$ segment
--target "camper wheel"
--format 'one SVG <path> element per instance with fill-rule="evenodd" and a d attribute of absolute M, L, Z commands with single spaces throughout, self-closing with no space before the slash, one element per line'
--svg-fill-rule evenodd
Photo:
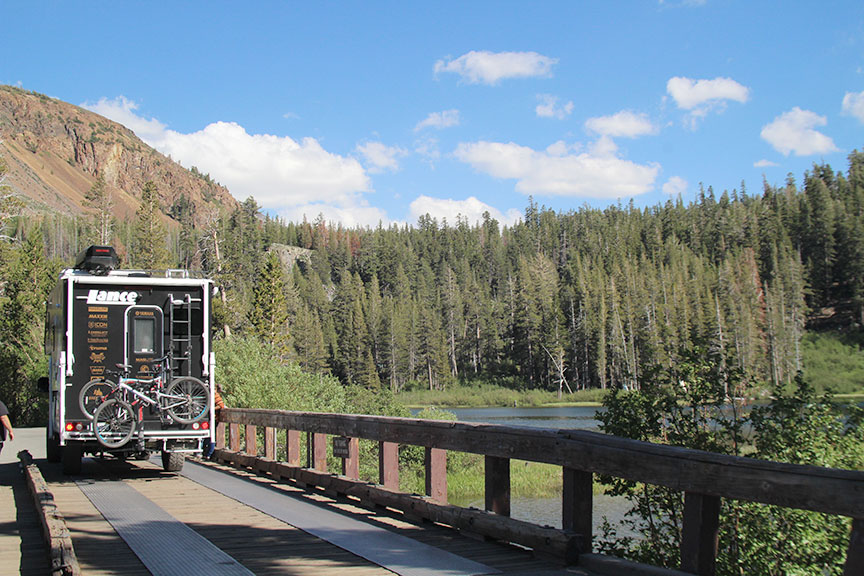
<path fill-rule="evenodd" d="M 61 461 L 61 448 L 59 444 L 59 437 L 46 429 L 46 457 L 49 462 L 56 463 Z"/>
<path fill-rule="evenodd" d="M 182 470 L 185 460 L 183 453 L 175 452 L 170 452 L 163 450 L 162 453 L 162 461 L 163 469 L 167 472 L 179 472 Z"/>
<path fill-rule="evenodd" d="M 71 442 L 62 448 L 62 470 L 65 475 L 76 475 L 80 474 L 82 465 L 83 448 L 81 444 L 76 442 Z"/>

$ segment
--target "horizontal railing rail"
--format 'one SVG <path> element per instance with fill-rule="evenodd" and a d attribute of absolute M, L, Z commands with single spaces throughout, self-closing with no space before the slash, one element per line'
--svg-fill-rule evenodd
<path fill-rule="evenodd" d="M 220 426 L 228 425 L 230 450 L 239 453 L 239 426 L 245 426 L 246 454 L 257 451 L 254 441 L 256 426 L 269 431 L 265 434 L 265 459 L 275 459 L 275 430 L 286 430 L 286 458 L 288 467 L 300 468 L 300 432 L 308 432 L 311 467 L 326 474 L 326 435 L 379 441 L 379 482 L 390 491 L 398 489 L 398 444 L 426 447 L 426 489 L 433 500 L 446 504 L 446 450 L 484 455 L 486 462 L 486 510 L 500 519 L 497 532 L 517 543 L 542 549 L 542 542 L 557 542 L 549 551 L 572 561 L 591 550 L 593 474 L 611 476 L 648 484 L 663 486 L 685 493 L 681 555 L 681 570 L 706 576 L 715 573 L 721 497 L 852 517 L 853 526 L 844 574 L 864 574 L 864 472 L 775 462 L 724 455 L 621 438 L 588 431 L 538 429 L 485 424 L 358 415 L 295 412 L 253 409 L 223 409 Z M 525 523 L 509 519 L 510 507 L 509 459 L 551 464 L 563 467 L 562 528 L 550 541 L 549 528 L 528 529 Z M 343 473 L 356 480 L 356 448 L 343 467 Z M 217 446 L 224 447 L 224 428 L 217 436 Z M 464 513 L 451 512 L 448 516 L 464 519 Z M 475 529 L 480 519 L 465 522 Z M 416 503 L 409 506 L 416 512 Z"/>

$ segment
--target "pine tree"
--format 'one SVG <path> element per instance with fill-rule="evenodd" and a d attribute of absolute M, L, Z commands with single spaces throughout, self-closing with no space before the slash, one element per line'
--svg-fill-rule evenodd
<path fill-rule="evenodd" d="M 10 221 L 12 217 L 17 215 L 23 206 L 23 204 L 19 198 L 15 196 L 11 188 L 4 183 L 8 169 L 2 156 L 0 156 L 0 250 L 2 250 L 2 244 L 11 239 L 7 232 L 7 225 Z M 2 265 L 2 259 L 0 259 L 0 265 Z M 0 252 L 0 257 L 2 257 L 2 252 Z"/>
<path fill-rule="evenodd" d="M 153 181 L 148 181 L 143 188 L 139 206 L 136 212 L 136 218 L 133 231 L 133 243 L 129 255 L 132 265 L 148 270 L 163 269 L 169 266 L 169 254 L 166 246 L 167 240 L 167 234 L 161 219 L 162 215 L 160 208 L 157 188 Z"/>
<path fill-rule="evenodd" d="M 45 302 L 56 277 L 56 266 L 48 262 L 45 257 L 44 240 L 41 227 L 37 227 L 19 247 L 9 253 L 5 273 L 4 299 L 0 299 L 0 390 L 0 396 L 9 409 L 13 420 L 19 426 L 34 426 L 43 424 L 46 407 L 44 397 L 37 392 L 35 384 L 38 377 L 43 375 L 46 363 L 43 347 Z"/>
<path fill-rule="evenodd" d="M 85 195 L 85 200 L 84 204 L 95 211 L 94 218 L 94 237 L 95 242 L 101 245 L 108 245 L 112 244 L 114 223 L 113 210 L 114 202 L 111 194 L 107 187 L 103 176 L 100 174 L 94 183 Z"/>
<path fill-rule="evenodd" d="M 179 223 L 180 228 L 177 237 L 176 247 L 174 252 L 179 255 L 179 262 L 182 268 L 188 269 L 194 266 L 192 264 L 199 260 L 197 248 L 198 240 L 195 225 L 195 206 L 184 193 L 182 194 L 171 207 L 170 216 Z"/>
<path fill-rule="evenodd" d="M 312 373 L 325 374 L 329 371 L 324 335 L 319 318 L 316 312 L 310 309 L 305 305 L 301 305 L 291 323 L 293 333 L 292 340 L 297 361 L 304 370 Z"/>
<path fill-rule="evenodd" d="M 263 342 L 267 343 L 274 352 L 284 359 L 289 352 L 289 336 L 287 330 L 287 320 L 289 316 L 288 303 L 286 296 L 286 281 L 281 261 L 275 252 L 271 251 L 266 254 L 260 275 L 252 290 L 252 305 L 249 319 L 251 324 L 253 333 Z"/>

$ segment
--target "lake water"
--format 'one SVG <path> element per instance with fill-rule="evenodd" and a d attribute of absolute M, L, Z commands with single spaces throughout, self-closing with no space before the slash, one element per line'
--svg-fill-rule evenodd
<path fill-rule="evenodd" d="M 496 408 L 448 408 L 447 410 L 454 413 L 459 421 L 470 422 L 483 422 L 497 424 L 538 428 L 598 430 L 600 423 L 595 417 L 598 410 L 603 412 L 604 408 L 591 406 L 569 406 L 561 407 L 518 407 Z"/>
<path fill-rule="evenodd" d="M 586 406 L 576 406 L 556 407 L 460 408 L 447 408 L 447 411 L 454 413 L 459 421 L 468 422 L 480 422 L 513 426 L 556 429 L 576 429 L 598 431 L 600 423 L 596 418 L 596 413 L 605 409 L 600 407 Z M 561 528 L 561 498 L 511 498 L 511 517 L 557 528 Z M 629 507 L 626 499 L 599 494 L 594 496 L 593 508 L 594 534 L 598 536 L 604 516 L 614 523 L 621 519 Z M 484 505 L 482 494 L 456 504 L 482 509 Z M 621 531 L 629 535 L 629 531 Z"/>

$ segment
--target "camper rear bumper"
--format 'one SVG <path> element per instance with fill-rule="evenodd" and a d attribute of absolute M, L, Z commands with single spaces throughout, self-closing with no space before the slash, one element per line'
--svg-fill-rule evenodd
<path fill-rule="evenodd" d="M 143 432 L 143 439 L 148 442 L 166 440 L 202 440 L 210 437 L 210 430 L 162 430 L 146 431 Z M 96 435 L 91 431 L 85 430 L 83 431 L 67 431 L 62 434 L 62 441 L 96 441 Z M 139 438 L 137 431 L 134 438 Z"/>

